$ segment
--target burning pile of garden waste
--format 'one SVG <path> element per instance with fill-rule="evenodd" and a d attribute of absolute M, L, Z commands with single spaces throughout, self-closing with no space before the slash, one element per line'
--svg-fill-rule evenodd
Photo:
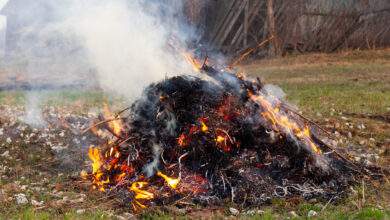
<path fill-rule="evenodd" d="M 88 172 L 83 170 L 82 177 L 92 182 L 95 189 L 116 197 L 137 211 L 151 206 L 200 204 L 205 205 L 230 203 L 241 204 L 245 207 L 269 203 L 272 199 L 299 196 L 305 199 L 316 198 L 336 200 L 344 195 L 350 185 L 357 183 L 363 178 L 380 178 L 376 171 L 377 167 L 359 164 L 340 154 L 329 143 L 326 131 L 299 113 L 286 102 L 271 93 L 268 85 L 264 85 L 259 79 L 251 79 L 228 68 L 214 68 L 206 58 L 203 62 L 186 53 L 185 57 L 200 75 L 196 76 L 183 75 L 165 79 L 147 87 L 142 96 L 128 108 L 116 114 L 111 113 L 107 105 L 99 123 L 93 124 L 88 130 L 96 135 L 100 141 L 89 148 L 89 157 L 92 162 L 92 169 Z"/>

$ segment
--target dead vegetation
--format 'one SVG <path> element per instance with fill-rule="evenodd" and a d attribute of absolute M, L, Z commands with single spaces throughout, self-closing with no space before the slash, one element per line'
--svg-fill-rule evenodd
<path fill-rule="evenodd" d="M 89 125 L 88 120 L 97 117 L 96 113 L 83 110 L 72 104 L 56 108 L 50 107 L 43 112 L 48 122 L 47 129 L 32 128 L 22 122 L 20 118 L 24 110 L 16 104 L 10 105 L 3 104 L 1 108 L 1 144 L 0 148 L 1 166 L 0 172 L 1 176 L 0 191 L 1 212 L 4 218 L 30 216 L 42 218 L 46 216 L 68 216 L 68 218 L 100 218 L 131 217 L 129 207 L 121 208 L 116 211 L 110 211 L 121 202 L 112 197 L 90 190 L 92 186 L 81 180 L 78 170 L 88 168 L 90 164 L 83 164 L 87 151 L 88 143 L 79 144 L 86 139 L 93 140 L 93 136 L 87 136 L 83 134 L 74 132 L 86 129 Z M 381 106 L 368 114 L 363 106 L 353 109 L 360 114 L 352 114 L 344 109 L 344 105 L 353 104 L 354 99 L 332 93 L 312 93 L 314 87 L 323 86 L 327 79 L 313 83 L 285 80 L 286 84 L 281 85 L 285 87 L 289 99 L 294 100 L 300 99 L 299 106 L 303 108 L 304 112 L 309 114 L 328 131 L 333 133 L 342 152 L 350 154 L 354 159 L 366 163 L 380 164 L 385 167 L 389 162 L 389 150 L 388 123 L 382 119 L 386 117 L 386 108 L 390 106 L 388 101 L 379 102 Z M 195 218 L 206 215 L 223 216 L 228 215 L 285 217 L 292 216 L 307 216 L 310 211 L 326 218 L 337 218 L 341 216 L 377 218 L 384 218 L 389 207 L 388 183 L 380 183 L 376 181 L 364 181 L 353 187 L 347 197 L 336 203 L 314 199 L 304 202 L 300 199 L 295 197 L 284 199 L 271 199 L 270 205 L 243 209 L 234 205 L 210 207 L 206 214 L 195 206 L 187 210 L 180 209 L 170 206 L 149 210 L 141 216 L 148 217 L 168 217 L 172 215 L 181 215 L 185 213 Z M 373 67 L 364 75 L 373 81 L 378 82 L 382 81 L 383 72 L 375 72 Z M 283 67 L 287 69 L 288 64 L 283 64 L 279 69 L 275 68 L 270 81 L 278 79 L 278 73 L 283 74 Z M 70 156 L 71 161 L 79 161 L 80 163 L 63 164 L 61 155 Z M 330 84 L 349 80 L 349 75 L 345 73 L 345 77 L 333 78 Z M 320 95 L 324 97 L 335 105 L 321 101 L 322 105 L 316 106 L 316 102 L 307 100 L 321 100 Z M 341 55 L 344 59 L 348 59 L 350 63 L 360 62 L 355 56 Z M 351 71 L 341 63 L 332 63 L 343 71 Z M 305 58 L 289 58 L 297 64 L 304 62 Z M 80 145 L 85 146 L 82 150 L 84 154 L 79 154 L 70 153 L 80 151 Z M 360 88 L 364 91 L 373 89 L 369 85 Z M 344 92 L 350 89 L 355 93 L 355 88 L 346 86 Z M 297 70 L 296 77 L 300 77 L 298 71 L 307 68 L 304 66 Z M 261 65 L 260 71 L 272 66 Z M 333 60 L 331 56 L 320 55 L 326 59 Z M 377 52 L 363 52 L 369 54 L 374 57 Z M 284 60 L 274 60 L 279 66 Z M 313 87 L 294 87 L 303 84 Z M 299 93 L 303 88 L 308 93 Z M 63 121 L 63 123 L 53 123 L 57 121 Z M 380 58 L 372 63 L 377 63 Z M 330 89 L 335 88 L 326 86 Z"/>

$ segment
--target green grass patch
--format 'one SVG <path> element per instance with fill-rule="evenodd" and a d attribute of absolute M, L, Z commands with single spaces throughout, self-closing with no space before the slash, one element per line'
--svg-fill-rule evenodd
<path fill-rule="evenodd" d="M 363 220 L 380 219 L 389 219 L 390 217 L 390 212 L 377 209 L 378 208 L 367 207 L 369 208 L 365 208 L 356 213 L 350 215 L 350 219 L 359 219 Z"/>
<path fill-rule="evenodd" d="M 349 83 L 331 84 L 322 83 L 304 85 L 296 84 L 282 84 L 281 87 L 285 90 L 288 99 L 293 103 L 295 103 L 306 112 L 316 113 L 319 112 L 326 115 L 330 114 L 332 108 L 338 112 L 359 113 L 381 114 L 387 112 L 390 105 L 390 89 L 386 89 L 388 85 L 378 82 L 377 83 L 367 84 L 358 84 L 360 83 L 353 84 Z"/>
<path fill-rule="evenodd" d="M 73 219 L 82 220 L 101 220 L 116 219 L 99 210 L 97 211 L 88 211 L 78 214 L 75 209 L 65 213 L 57 213 L 54 211 L 46 211 L 42 210 L 38 211 L 31 207 L 24 207 L 17 211 L 12 214 L 5 216 L 0 215 L 0 220 L 50 220 L 54 219 L 75 220 Z"/>

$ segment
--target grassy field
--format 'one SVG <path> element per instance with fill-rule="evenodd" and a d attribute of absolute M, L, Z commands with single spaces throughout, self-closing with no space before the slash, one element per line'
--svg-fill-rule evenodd
<path fill-rule="evenodd" d="M 390 49 L 373 51 L 351 51 L 334 54 L 315 54 L 292 56 L 275 59 L 256 61 L 240 67 L 249 75 L 261 77 L 265 82 L 280 86 L 286 94 L 286 99 L 301 110 L 303 114 L 311 118 L 333 134 L 339 147 L 344 149 L 344 153 L 350 153 L 352 158 L 365 154 L 376 155 L 375 163 L 389 167 L 390 159 Z M 147 210 L 138 217 L 149 219 L 194 218 L 214 218 L 218 219 L 227 218 L 258 219 L 307 219 L 308 214 L 311 210 L 317 212 L 315 219 L 390 219 L 390 182 L 386 179 L 381 182 L 376 181 L 366 182 L 352 188 L 349 197 L 335 204 L 316 200 L 305 201 L 293 199 L 287 200 L 282 199 L 273 200 L 271 205 L 256 208 L 263 211 L 259 214 L 250 215 L 243 212 L 237 216 L 230 216 L 229 206 L 209 209 L 197 208 L 186 216 L 174 211 L 166 209 Z M 0 219 L 125 219 L 130 216 L 124 209 L 118 210 L 114 207 L 109 205 L 110 201 L 103 202 L 97 193 L 83 192 L 89 194 L 84 201 L 75 205 L 56 206 L 58 198 L 52 193 L 42 193 L 36 196 L 50 206 L 41 210 L 30 204 L 18 205 L 12 202 L 2 202 L 2 198 L 12 185 L 15 180 L 26 184 L 39 181 L 40 177 L 27 172 L 33 170 L 32 166 L 46 162 L 53 155 L 35 146 L 24 146 L 23 151 L 28 151 L 30 155 L 40 155 L 26 157 L 25 161 L 8 163 L 7 167 L 16 167 L 7 180 L 4 176 L 0 179 Z M 63 106 L 79 113 L 101 105 L 104 95 L 99 92 L 77 92 L 64 91 L 49 95 L 48 105 Z M 62 190 L 69 197 L 75 196 L 84 190 L 70 185 L 74 174 L 67 176 L 48 173 L 48 190 Z M 22 105 L 25 101 L 25 94 L 21 92 L 4 92 L 0 93 L 0 105 Z M 0 147 L 0 154 L 5 150 Z"/>

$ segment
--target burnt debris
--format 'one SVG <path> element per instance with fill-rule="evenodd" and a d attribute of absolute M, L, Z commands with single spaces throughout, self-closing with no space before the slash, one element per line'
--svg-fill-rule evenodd
<path fill-rule="evenodd" d="M 334 200 L 343 196 L 347 187 L 369 172 L 336 152 L 332 147 L 323 142 L 318 128 L 293 110 L 285 103 L 267 92 L 260 80 L 247 79 L 241 75 L 217 70 L 204 64 L 199 70 L 205 74 L 201 77 L 185 76 L 176 76 L 151 85 L 145 89 L 143 96 L 124 112 L 106 121 L 110 123 L 99 125 L 100 130 L 106 130 L 105 141 L 98 147 L 91 147 L 88 154 L 93 162 L 93 169 L 90 176 L 95 188 L 108 193 L 119 193 L 125 202 L 131 202 L 134 209 L 141 209 L 150 205 L 179 204 L 183 201 L 204 204 L 220 204 L 226 202 L 232 202 L 248 206 L 269 203 L 272 198 L 301 196 L 307 200 L 314 197 Z"/>

